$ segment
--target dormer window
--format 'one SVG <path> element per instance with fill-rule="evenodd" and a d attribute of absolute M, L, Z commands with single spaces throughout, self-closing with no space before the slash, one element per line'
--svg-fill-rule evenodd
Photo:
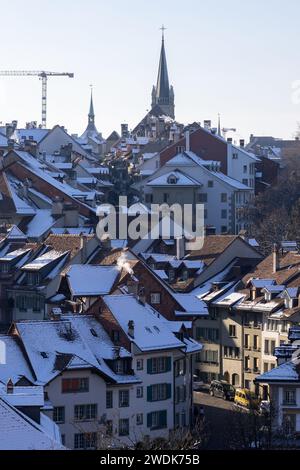
<path fill-rule="evenodd" d="M 7 273 L 11 270 L 8 268 L 10 268 L 8 263 L 0 263 L 0 272 L 3 273 Z"/>
<path fill-rule="evenodd" d="M 38 285 L 40 281 L 40 277 L 39 273 L 35 272 L 28 272 L 26 278 L 28 286 L 29 285 Z"/>
<path fill-rule="evenodd" d="M 171 176 L 170 174 L 167 180 L 168 184 L 176 184 L 178 180 L 178 179 L 175 174 L 171 174 Z"/>

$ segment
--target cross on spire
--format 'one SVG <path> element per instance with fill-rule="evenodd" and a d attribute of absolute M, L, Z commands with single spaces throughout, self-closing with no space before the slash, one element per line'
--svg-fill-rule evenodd
<path fill-rule="evenodd" d="M 164 39 L 164 32 L 167 28 L 162 24 L 161 28 L 160 29 L 162 32 L 162 39 Z"/>

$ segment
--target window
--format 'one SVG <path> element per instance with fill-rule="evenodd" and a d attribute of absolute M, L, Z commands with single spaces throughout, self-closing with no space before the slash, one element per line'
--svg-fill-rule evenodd
<path fill-rule="evenodd" d="M 229 336 L 232 337 L 236 337 L 236 325 L 229 325 Z"/>
<path fill-rule="evenodd" d="M 138 398 L 142 398 L 143 396 L 143 388 L 142 386 L 138 386 L 136 390 L 136 397 Z"/>
<path fill-rule="evenodd" d="M 208 215 L 208 210 L 206 209 L 204 209 L 204 219 L 207 219 Z"/>
<path fill-rule="evenodd" d="M 28 285 L 35 285 L 39 284 L 40 280 L 40 276 L 39 273 L 35 272 L 27 272 L 26 280 Z"/>
<path fill-rule="evenodd" d="M 206 341 L 217 342 L 219 339 L 219 330 L 214 328 L 209 328 L 197 327 L 196 330 L 196 339 Z"/>
<path fill-rule="evenodd" d="M 250 361 L 250 357 L 248 356 L 246 356 L 245 359 L 245 370 L 249 370 Z"/>
<path fill-rule="evenodd" d="M 129 407 L 129 390 L 120 390 L 119 393 L 119 407 Z"/>
<path fill-rule="evenodd" d="M 265 340 L 265 354 L 268 355 L 273 355 L 276 344 L 277 343 L 273 340 Z"/>
<path fill-rule="evenodd" d="M 168 272 L 169 282 L 173 282 L 175 279 L 175 271 L 174 269 L 170 269 Z"/>
<path fill-rule="evenodd" d="M 0 272 L 4 273 L 8 273 L 10 271 L 10 267 L 8 263 L 1 262 L 0 265 Z"/>
<path fill-rule="evenodd" d="M 181 414 L 177 413 L 175 415 L 175 427 L 179 427 L 180 425 L 180 415 Z"/>
<path fill-rule="evenodd" d="M 186 361 L 185 359 L 181 359 L 175 362 L 175 375 L 176 377 L 180 376 L 184 376 L 186 372 Z"/>
<path fill-rule="evenodd" d="M 61 434 L 61 441 L 62 445 L 65 445 L 65 434 Z"/>
<path fill-rule="evenodd" d="M 227 193 L 221 193 L 221 203 L 226 203 L 227 201 Z"/>
<path fill-rule="evenodd" d="M 222 209 L 221 212 L 221 218 L 223 219 L 227 219 L 227 210 L 226 209 Z"/>
<path fill-rule="evenodd" d="M 137 370 L 143 370 L 143 359 L 137 359 L 137 364 L 136 362 L 137 366 Z"/>
<path fill-rule="evenodd" d="M 62 393 L 69 393 L 84 392 L 88 392 L 89 390 L 89 379 L 87 378 L 69 378 L 67 379 L 62 379 Z"/>
<path fill-rule="evenodd" d="M 138 413 L 136 416 L 136 424 L 138 425 L 142 425 L 143 423 L 143 413 Z"/>
<path fill-rule="evenodd" d="M 248 186 L 248 179 L 242 179 L 242 183 L 247 186 Z"/>
<path fill-rule="evenodd" d="M 288 390 L 284 390 L 284 394 L 283 403 L 285 405 L 296 405 L 296 389 L 286 389 Z"/>
<path fill-rule="evenodd" d="M 162 384 L 155 384 L 147 387 L 147 401 L 158 401 L 165 400 L 171 398 L 171 384 L 168 384 L 164 383 Z"/>
<path fill-rule="evenodd" d="M 247 350 L 250 346 L 250 336 L 249 334 L 245 334 L 244 339 L 244 346 Z"/>
<path fill-rule="evenodd" d="M 204 349 L 200 354 L 201 362 L 214 364 L 218 364 L 218 351 L 208 350 Z"/>
<path fill-rule="evenodd" d="M 208 180 L 208 187 L 211 188 L 214 186 L 214 182 L 212 180 Z"/>
<path fill-rule="evenodd" d="M 65 421 L 65 407 L 61 406 L 59 407 L 54 407 L 53 410 L 53 421 L 56 423 L 64 423 Z"/>
<path fill-rule="evenodd" d="M 92 420 L 97 418 L 97 404 L 89 404 L 85 405 L 75 405 L 74 408 L 74 419 L 77 420 Z"/>
<path fill-rule="evenodd" d="M 228 229 L 228 227 L 223 225 L 221 227 L 221 233 L 227 233 Z"/>
<path fill-rule="evenodd" d="M 253 340 L 253 349 L 256 350 L 258 349 L 258 335 L 254 335 Z"/>
<path fill-rule="evenodd" d="M 169 194 L 167 193 L 163 193 L 163 202 L 166 203 L 168 202 Z"/>
<path fill-rule="evenodd" d="M 115 342 L 119 342 L 120 340 L 120 334 L 119 330 L 112 330 L 112 341 Z"/>
<path fill-rule="evenodd" d="M 291 434 L 295 433 L 296 429 L 296 414 L 284 414 L 283 417 L 283 427 L 285 431 L 287 434 Z"/>
<path fill-rule="evenodd" d="M 147 414 L 147 427 L 151 428 L 152 429 L 158 429 L 165 428 L 167 425 L 167 412 L 168 411 L 165 410 L 161 411 L 157 411 L 150 413 Z"/>
<path fill-rule="evenodd" d="M 97 446 L 97 435 L 96 431 L 91 433 L 80 433 L 74 434 L 74 448 L 77 449 L 95 449 Z"/>
<path fill-rule="evenodd" d="M 113 434 L 113 421 L 111 420 L 106 420 L 106 436 L 112 436 Z"/>
<path fill-rule="evenodd" d="M 243 172 L 244 174 L 247 173 L 247 165 L 243 165 Z"/>
<path fill-rule="evenodd" d="M 268 363 L 264 363 L 264 373 L 268 372 L 268 368 L 269 364 Z"/>
<path fill-rule="evenodd" d="M 21 295 L 16 297 L 16 305 L 19 310 L 23 312 L 26 312 L 27 310 L 27 300 L 26 296 Z"/>
<path fill-rule="evenodd" d="M 109 390 L 110 391 L 106 391 L 106 407 L 107 409 L 112 408 L 113 408 L 113 391 Z"/>
<path fill-rule="evenodd" d="M 148 193 L 146 194 L 145 195 L 145 202 L 148 203 L 152 203 L 153 201 L 153 195 Z"/>
<path fill-rule="evenodd" d="M 150 296 L 150 303 L 153 304 L 160 304 L 161 302 L 161 294 L 159 293 L 151 293 Z"/>
<path fill-rule="evenodd" d="M 186 425 L 186 413 L 183 411 L 182 410 L 181 417 L 181 424 L 184 428 Z"/>
<path fill-rule="evenodd" d="M 119 436 L 128 436 L 129 434 L 129 419 L 120 419 L 119 422 Z"/>
<path fill-rule="evenodd" d="M 157 357 L 159 358 L 155 358 L 149 359 L 147 361 L 147 373 L 150 374 L 157 374 L 161 373 L 168 372 L 171 370 L 171 357 Z"/>
<path fill-rule="evenodd" d="M 258 358 L 255 357 L 253 360 L 254 371 L 257 372 L 259 369 L 259 362 Z"/>
<path fill-rule="evenodd" d="M 186 400 L 186 386 L 184 385 L 180 385 L 182 386 L 177 386 L 175 389 L 175 403 L 177 404 L 181 402 L 185 402 Z"/>
<path fill-rule="evenodd" d="M 199 203 L 207 203 L 208 198 L 207 197 L 207 193 L 198 193 L 197 198 Z"/>
<path fill-rule="evenodd" d="M 240 351 L 238 347 L 232 347 L 224 346 L 224 357 L 234 359 L 238 359 L 240 355 Z"/>
<path fill-rule="evenodd" d="M 32 300 L 32 308 L 34 312 L 40 312 L 41 308 L 41 301 L 40 297 L 32 297 L 31 302 Z"/>
<path fill-rule="evenodd" d="M 232 153 L 232 159 L 238 159 L 238 153 L 234 153 L 236 152 Z"/>

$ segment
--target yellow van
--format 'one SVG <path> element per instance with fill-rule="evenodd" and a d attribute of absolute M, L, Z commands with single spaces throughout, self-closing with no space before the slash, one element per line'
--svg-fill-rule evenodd
<path fill-rule="evenodd" d="M 259 405 L 259 400 L 255 393 L 247 389 L 236 389 L 235 393 L 234 402 L 237 405 L 245 407 L 249 409 L 258 409 Z"/>

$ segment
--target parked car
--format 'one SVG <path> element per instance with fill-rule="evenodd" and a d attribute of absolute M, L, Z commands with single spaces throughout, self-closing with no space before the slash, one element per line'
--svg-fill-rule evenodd
<path fill-rule="evenodd" d="M 210 395 L 213 396 L 222 398 L 225 400 L 233 400 L 235 395 L 235 389 L 232 385 L 225 381 L 223 381 L 213 380 L 210 385 Z"/>
<path fill-rule="evenodd" d="M 247 389 L 243 389 L 239 388 L 241 389 L 236 389 L 234 398 L 234 402 L 235 404 L 249 409 L 253 409 L 258 410 L 259 408 L 259 400 L 255 393 Z"/>

